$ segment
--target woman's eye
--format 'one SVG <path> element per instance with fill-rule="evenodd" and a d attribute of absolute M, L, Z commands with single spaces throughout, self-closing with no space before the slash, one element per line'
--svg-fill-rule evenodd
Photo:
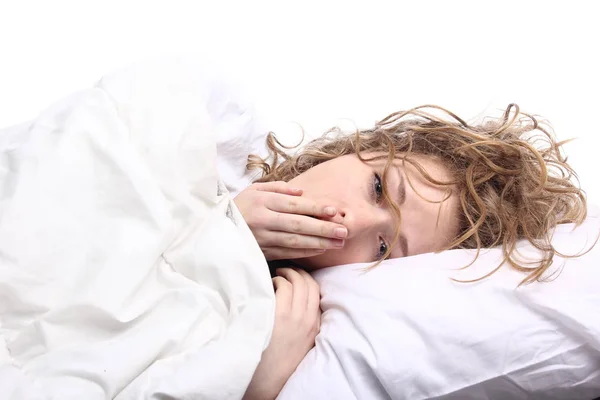
<path fill-rule="evenodd" d="M 379 174 L 375 172 L 374 177 L 374 191 L 376 198 L 376 199 L 378 203 L 381 199 L 383 195 L 383 187 L 381 178 Z"/>
<path fill-rule="evenodd" d="M 378 260 L 382 259 L 385 255 L 388 249 L 388 246 L 385 241 L 381 238 L 379 238 L 379 243 L 378 247 L 377 258 Z"/>

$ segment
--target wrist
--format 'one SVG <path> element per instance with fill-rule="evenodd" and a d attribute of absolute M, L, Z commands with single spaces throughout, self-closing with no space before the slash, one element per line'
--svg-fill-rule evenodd
<path fill-rule="evenodd" d="M 285 384 L 285 380 L 281 381 L 269 380 L 271 379 L 255 381 L 253 377 L 253 379 L 246 391 L 242 400 L 275 400 L 278 395 Z"/>
<path fill-rule="evenodd" d="M 264 362 L 263 358 L 254 374 L 243 398 L 243 400 L 274 400 L 279 394 L 291 374 L 286 372 L 287 368 L 269 368 L 269 363 Z"/>

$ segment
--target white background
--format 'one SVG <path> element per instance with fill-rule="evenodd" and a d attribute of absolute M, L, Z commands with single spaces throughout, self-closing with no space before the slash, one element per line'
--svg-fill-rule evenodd
<path fill-rule="evenodd" d="M 541 115 L 552 122 L 559 138 L 580 138 L 567 146 L 567 152 L 593 202 L 599 203 L 600 187 L 597 175 L 600 93 L 600 26 L 595 1 L 550 2 L 524 1 L 392 1 L 248 2 L 136 1 L 0 1 L 0 128 L 33 118 L 39 111 L 66 94 L 93 85 L 101 76 L 115 68 L 143 58 L 183 52 L 202 53 L 215 58 L 243 76 L 264 114 L 274 120 L 300 122 L 312 135 L 346 117 L 366 127 L 393 111 L 427 103 L 439 104 L 469 119 L 516 101 L 525 112 Z"/>

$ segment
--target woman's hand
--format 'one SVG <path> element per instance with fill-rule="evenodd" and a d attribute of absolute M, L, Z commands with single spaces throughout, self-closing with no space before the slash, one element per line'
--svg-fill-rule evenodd
<path fill-rule="evenodd" d="M 316 218 L 331 218 L 337 214 L 336 208 L 301 197 L 302 190 L 292 188 L 285 182 L 254 183 L 236 196 L 234 200 L 237 206 L 262 250 L 267 260 L 291 259 L 308 257 L 323 253 L 326 249 L 341 248 L 344 244 L 344 239 L 347 235 L 347 230 L 343 225 L 321 220 Z"/>
<path fill-rule="evenodd" d="M 315 280 L 304 270 L 287 268 L 281 268 L 276 271 L 277 275 L 273 280 L 275 289 L 276 307 L 274 327 L 270 343 L 264 352 L 244 397 L 244 400 L 264 400 L 275 399 L 289 378 L 306 355 L 314 346 L 316 337 L 319 332 L 321 316 L 319 287 Z"/>

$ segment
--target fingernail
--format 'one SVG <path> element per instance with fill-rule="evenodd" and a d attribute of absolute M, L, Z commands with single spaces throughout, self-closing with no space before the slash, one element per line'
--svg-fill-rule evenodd
<path fill-rule="evenodd" d="M 331 216 L 335 216 L 337 214 L 337 210 L 333 207 L 326 207 L 325 210 L 324 210 L 327 215 Z"/>
<path fill-rule="evenodd" d="M 346 228 L 340 227 L 336 228 L 335 227 L 334 232 L 335 236 L 340 238 L 344 238 L 346 237 L 348 232 Z"/>
<path fill-rule="evenodd" d="M 342 240 L 333 240 L 332 243 L 333 241 L 333 246 L 336 247 L 340 248 L 344 246 L 344 241 Z"/>
<path fill-rule="evenodd" d="M 296 188 L 292 188 L 292 190 L 291 188 L 292 192 L 297 193 L 301 193 L 302 191 L 302 189 Z"/>
<path fill-rule="evenodd" d="M 327 250 L 325 249 L 318 249 L 317 248 L 316 253 L 320 254 L 325 252 Z"/>

